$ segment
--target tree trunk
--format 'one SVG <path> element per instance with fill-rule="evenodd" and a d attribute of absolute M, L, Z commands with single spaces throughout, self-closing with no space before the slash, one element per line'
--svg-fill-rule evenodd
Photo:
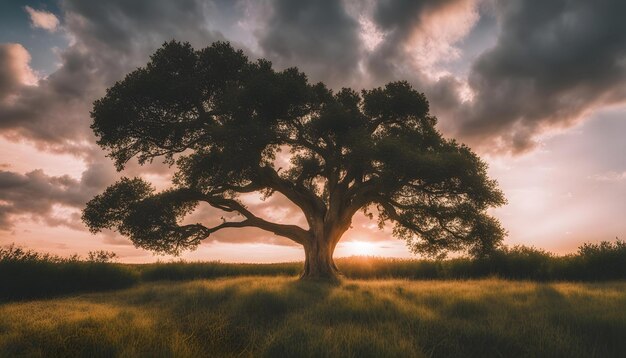
<path fill-rule="evenodd" d="M 324 280 L 338 280 L 341 275 L 334 262 L 332 256 L 334 250 L 330 242 L 323 240 L 313 240 L 315 241 L 304 245 L 305 257 L 304 270 L 301 279 Z"/>

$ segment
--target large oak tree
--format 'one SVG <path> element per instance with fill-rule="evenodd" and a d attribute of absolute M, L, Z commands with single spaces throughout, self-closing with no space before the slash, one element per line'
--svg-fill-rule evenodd
<path fill-rule="evenodd" d="M 137 69 L 108 89 L 105 96 L 95 102 L 91 115 L 98 144 L 107 151 L 120 171 L 133 156 L 143 164 L 159 157 L 177 168 L 171 189 L 159 192 L 141 178 L 123 178 L 90 201 L 83 212 L 83 220 L 94 233 L 107 227 L 129 237 L 136 246 L 163 253 L 174 253 L 193 248 L 216 231 L 228 228 L 256 227 L 290 239 L 304 247 L 305 259 L 303 278 L 334 278 L 339 272 L 333 261 L 333 253 L 341 237 L 350 227 L 353 216 L 360 210 L 377 217 L 379 224 L 393 223 L 393 235 L 405 240 L 412 252 L 436 256 L 452 251 L 464 251 L 474 255 L 486 254 L 501 242 L 504 232 L 497 220 L 485 214 L 488 208 L 503 205 L 505 200 L 495 181 L 488 178 L 485 163 L 466 146 L 445 138 L 435 129 L 436 118 L 430 114 L 428 100 L 406 82 L 392 82 L 383 87 L 359 92 L 346 88 L 333 92 L 322 83 L 310 84 L 305 74 L 294 68 L 276 72 L 267 60 L 252 61 L 227 43 L 219 42 L 201 50 L 194 50 L 189 44 L 172 41 L 159 48 L 146 66 Z M 307 227 L 267 221 L 249 210 L 239 198 L 241 194 L 253 192 L 268 196 L 279 192 L 303 211 Z M 239 214 L 239 219 L 208 227 L 200 223 L 182 225 L 182 221 L 201 201 L 224 211 Z M 290 167 L 278 168 L 274 165 L 277 155 L 290 155 Z"/>

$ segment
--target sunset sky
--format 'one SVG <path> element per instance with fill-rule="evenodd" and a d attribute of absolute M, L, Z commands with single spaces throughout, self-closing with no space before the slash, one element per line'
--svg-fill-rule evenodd
<path fill-rule="evenodd" d="M 198 49 L 218 40 L 227 40 L 253 58 L 267 58 L 279 69 L 296 66 L 307 73 L 311 82 L 323 81 L 331 87 L 373 88 L 395 80 L 407 80 L 426 95 L 443 133 L 469 145 L 490 164 L 489 175 L 497 180 L 510 203 L 492 212 L 509 232 L 504 244 L 531 245 L 561 254 L 572 252 L 582 243 L 626 238 L 626 1 L 581 0 L 525 1 L 467 0 L 308 1 L 272 0 L 209 1 L 197 0 L 25 1 L 3 0 L 0 4 L 0 246 L 12 243 L 40 251 L 66 255 L 101 249 L 117 252 L 122 262 L 143 262 L 170 259 L 134 247 L 129 240 L 110 231 L 92 236 L 79 219 L 85 203 L 121 176 L 142 176 L 161 188 L 167 188 L 173 169 L 158 162 L 143 167 L 133 162 L 120 174 L 94 141 L 89 114 L 93 101 L 104 95 L 105 89 L 148 60 L 149 55 L 169 39 L 188 41 Z M 303 260 L 302 248 L 258 229 L 232 229 L 218 232 L 194 251 L 181 255 L 185 259 L 248 262 Z M 358 254 L 401 257 L 411 257 L 403 242 L 390 237 L 390 227 L 380 231 L 375 223 L 360 214 L 339 245 L 335 257 Z M 263 217 L 282 222 L 302 222 L 302 215 L 281 196 L 262 201 L 257 195 L 245 195 L 244 202 Z M 201 207 L 188 219 L 195 222 L 220 218 L 216 210 Z"/>

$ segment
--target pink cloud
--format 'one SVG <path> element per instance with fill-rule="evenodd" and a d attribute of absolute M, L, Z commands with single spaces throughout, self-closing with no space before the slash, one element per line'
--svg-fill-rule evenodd
<path fill-rule="evenodd" d="M 27 85 L 35 85 L 38 79 L 36 73 L 30 68 L 29 64 L 31 57 L 27 50 L 21 44 L 15 43 L 5 43 L 0 45 L 0 103 L 10 99 L 15 92 L 21 87 Z"/>
<path fill-rule="evenodd" d="M 29 6 L 25 6 L 24 9 L 29 14 L 31 22 L 31 26 L 34 28 L 40 28 L 46 30 L 50 32 L 54 32 L 58 29 L 60 22 L 58 18 L 53 14 L 49 12 L 42 10 L 36 10 Z"/>

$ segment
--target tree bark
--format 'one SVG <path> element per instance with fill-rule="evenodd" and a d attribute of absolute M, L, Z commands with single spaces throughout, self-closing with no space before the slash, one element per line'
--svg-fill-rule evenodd
<path fill-rule="evenodd" d="M 334 248 L 330 241 L 321 239 L 323 240 L 314 240 L 304 245 L 305 255 L 304 271 L 301 276 L 301 279 L 308 280 L 320 280 L 333 281 L 338 280 L 341 275 L 334 262 L 332 257 Z"/>

